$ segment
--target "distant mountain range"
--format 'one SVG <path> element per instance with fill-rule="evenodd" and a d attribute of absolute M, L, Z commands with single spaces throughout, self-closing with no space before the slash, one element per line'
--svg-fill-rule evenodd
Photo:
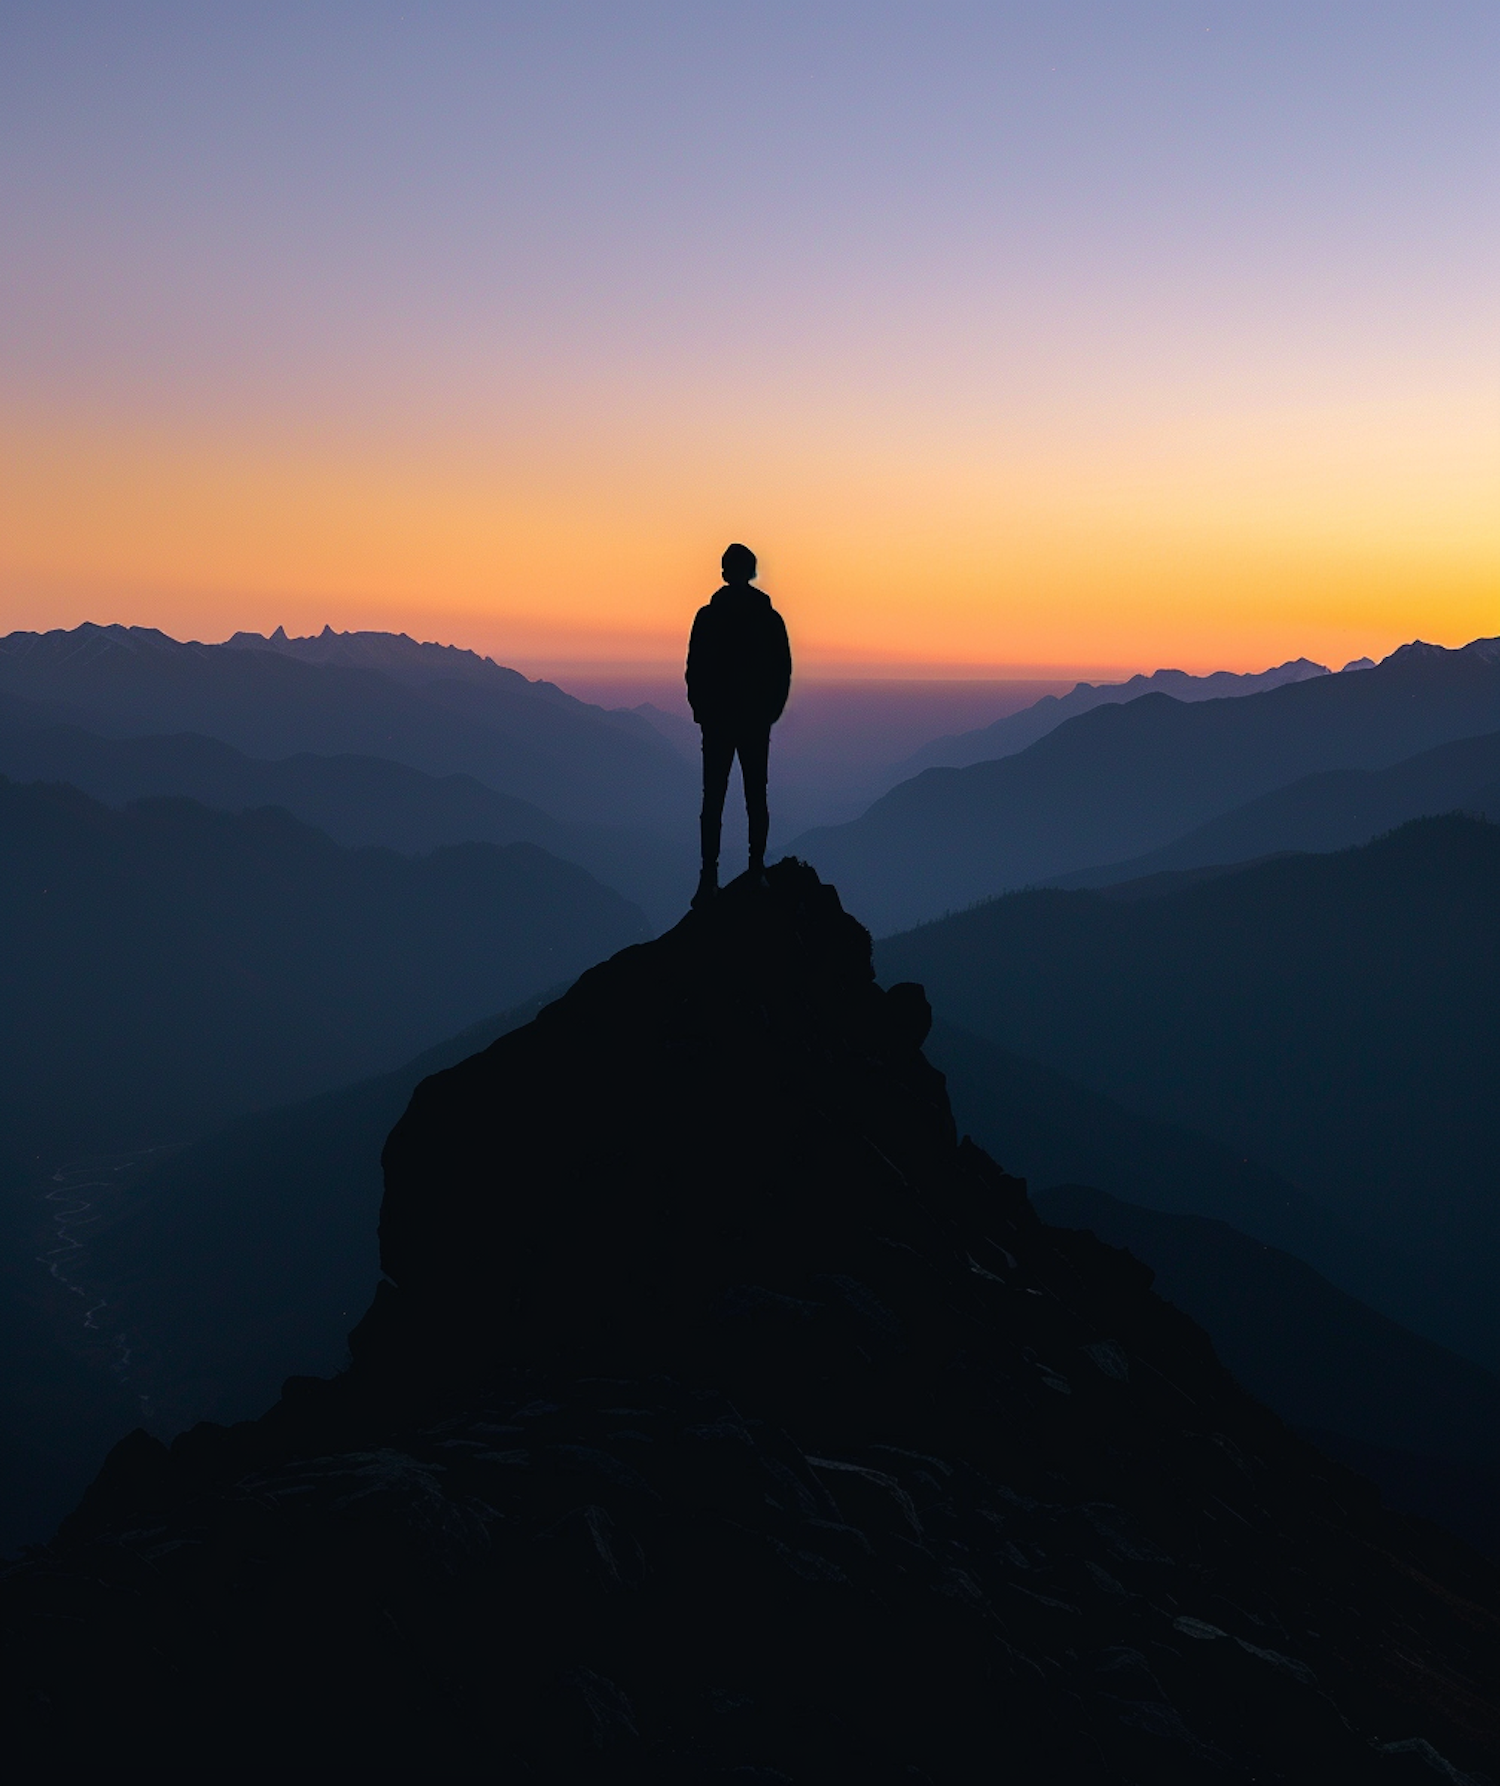
<path fill-rule="evenodd" d="M 447 680 L 463 681 L 526 698 L 533 695 L 554 696 L 564 701 L 573 700 L 550 682 L 529 680 L 519 672 L 462 647 L 413 640 L 408 634 L 369 630 L 337 632 L 327 624 L 319 634 L 291 638 L 280 625 L 269 635 L 239 630 L 226 642 L 227 648 L 277 654 L 304 663 L 350 669 L 374 671 L 416 688 Z"/>
<path fill-rule="evenodd" d="M 1030 706 L 983 727 L 933 740 L 893 771 L 893 780 L 906 779 L 929 767 L 961 767 L 1017 753 L 1077 715 L 1107 704 L 1122 704 L 1154 692 L 1187 702 L 1244 696 L 1330 674 L 1328 668 L 1303 657 L 1258 673 L 1215 672 L 1198 676 L 1176 669 L 1162 669 L 1150 674 L 1138 674 L 1116 685 L 1081 682 L 1065 696 L 1045 695 Z M 1368 660 L 1361 660 L 1347 669 L 1369 668 Z"/>
<path fill-rule="evenodd" d="M 1058 877 L 1052 884 L 1067 887 L 1104 886 L 1161 874 L 1251 861 L 1286 851 L 1324 852 L 1361 844 L 1416 817 L 1459 811 L 1500 821 L 1500 732 L 1436 747 L 1383 770 L 1333 770 L 1301 779 L 1225 814 L 1159 850 L 1129 861 Z"/>
<path fill-rule="evenodd" d="M 183 644 L 152 628 L 84 625 L 70 631 L 14 633 L 0 639 L 0 692 L 26 704 L 31 722 L 65 723 L 117 737 L 193 732 L 221 740 L 254 757 L 277 758 L 303 753 L 373 755 L 436 775 L 468 774 L 499 793 L 532 803 L 561 822 L 649 830 L 667 838 L 691 827 L 696 801 L 694 770 L 640 715 L 596 708 L 471 653 L 384 634 L 324 634 L 308 641 L 240 634 L 228 645 Z"/>
<path fill-rule="evenodd" d="M 581 870 L 529 844 L 462 844 L 414 858 L 381 849 L 346 849 L 274 807 L 230 815 L 178 798 L 111 809 L 68 787 L 0 782 L 0 920 L 15 945 L 6 952 L 0 1008 L 0 1063 L 7 1089 L 0 1140 L 4 1171 L 13 1178 L 72 1154 L 184 1138 L 238 1111 L 285 1100 L 381 1070 L 489 1010 L 506 1007 L 649 932 L 641 912 Z"/>
<path fill-rule="evenodd" d="M 239 633 L 222 646 L 179 642 L 151 629 L 86 625 L 67 631 L 0 638 L 0 774 L 66 779 L 109 801 L 178 792 L 230 810 L 274 802 L 345 843 L 379 843 L 410 851 L 465 840 L 532 842 L 582 866 L 640 906 L 658 928 L 680 913 L 694 876 L 697 732 L 683 717 L 644 705 L 633 711 L 597 708 L 472 652 L 383 632 Z M 1081 685 L 960 738 L 958 756 L 1025 757 L 994 786 L 905 781 L 852 823 L 803 834 L 790 847 L 834 869 L 878 931 L 914 921 L 1006 886 L 1096 870 L 1178 841 L 1186 830 L 1340 757 L 1366 763 L 1371 740 L 1305 739 L 1300 718 L 1285 739 L 1187 737 L 1135 713 L 1155 696 L 1217 709 L 1316 684 L 1363 682 L 1299 659 L 1254 676 L 1161 671 L 1112 686 Z M 790 814 L 840 803 L 794 751 L 772 807 L 779 828 Z M 1103 707 L 1133 715 L 1123 731 L 1069 735 Z M 1500 728 L 1497 711 L 1470 700 L 1472 731 Z M 1403 718 L 1391 734 L 1420 747 L 1436 740 Z M 1033 763 L 1026 743 L 1060 736 L 1055 755 Z M 873 791 L 895 774 L 872 761 L 858 770 Z M 1360 729 L 1360 715 L 1336 699 L 1323 705 Z M 1117 799 L 1099 797 L 1113 773 L 1127 780 Z M 942 739 L 911 763 L 955 754 Z M 1374 677 L 1386 696 L 1396 654 Z M 1204 843 L 1213 860 L 1234 846 L 1222 838 Z M 839 757 L 844 782 L 857 774 Z"/>
<path fill-rule="evenodd" d="M 1401 1256 L 1409 1287 L 1402 1316 L 1430 1336 L 1493 1368 L 1500 1366 L 1500 1325 L 1492 1290 L 1500 1249 L 1500 1001 L 1500 827 L 1457 817 L 1417 821 L 1366 847 L 1332 855 L 1286 857 L 1141 899 L 1129 891 L 1017 893 L 881 944 L 878 957 L 884 978 L 921 980 L 944 1017 L 1155 1119 L 1197 1131 L 1278 1174 L 1343 1224 Z"/>
<path fill-rule="evenodd" d="M 1003 891 L 1157 851 L 1218 817 L 1311 774 L 1334 770 L 1382 769 L 1442 743 L 1500 731 L 1500 641 L 1488 640 L 1453 651 L 1421 644 L 1405 646 L 1371 670 L 1301 681 L 1237 698 L 1184 703 L 1159 693 L 1096 708 L 1069 720 L 1017 755 L 960 769 L 931 769 L 892 790 L 852 823 L 806 832 L 791 848 L 836 880 L 878 934 L 917 923 Z"/>
<path fill-rule="evenodd" d="M 674 843 L 644 831 L 558 820 L 529 801 L 503 794 L 469 774 L 434 775 L 382 757 L 304 753 L 274 760 L 250 757 L 221 740 L 198 734 L 105 738 L 76 726 L 36 724 L 31 708 L 0 695 L 0 773 L 16 781 L 64 781 L 111 805 L 148 797 L 181 796 L 230 811 L 275 804 L 348 846 L 380 845 L 414 854 L 459 842 L 532 843 L 582 867 L 644 909 L 656 926 L 679 916 L 695 871 L 687 834 Z"/>

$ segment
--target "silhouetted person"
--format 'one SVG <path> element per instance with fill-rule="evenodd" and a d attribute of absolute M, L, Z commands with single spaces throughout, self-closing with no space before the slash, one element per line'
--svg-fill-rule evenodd
<path fill-rule="evenodd" d="M 738 542 L 728 547 L 721 558 L 724 584 L 697 614 L 691 632 L 686 669 L 687 694 L 693 715 L 702 732 L 704 792 L 700 825 L 702 869 L 694 906 L 703 903 L 716 892 L 723 808 L 733 759 L 739 757 L 749 825 L 749 864 L 752 877 L 763 874 L 768 831 L 767 776 L 770 729 L 785 709 L 791 682 L 791 656 L 786 626 L 764 592 L 751 586 L 758 570 L 755 555 Z"/>

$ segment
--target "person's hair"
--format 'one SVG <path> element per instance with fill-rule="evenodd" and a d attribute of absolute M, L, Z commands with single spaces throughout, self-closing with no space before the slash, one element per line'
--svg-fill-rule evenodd
<path fill-rule="evenodd" d="M 727 579 L 733 573 L 748 579 L 755 578 L 757 568 L 756 555 L 747 547 L 739 543 L 731 543 L 723 553 L 720 565 Z"/>

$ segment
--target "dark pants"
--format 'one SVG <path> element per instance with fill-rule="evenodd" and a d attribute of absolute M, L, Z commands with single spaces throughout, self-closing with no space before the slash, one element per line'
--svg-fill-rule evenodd
<path fill-rule="evenodd" d="M 764 862 L 769 824 L 767 794 L 769 727 L 716 727 L 705 725 L 702 730 L 703 770 L 703 803 L 700 824 L 703 867 L 716 868 L 719 857 L 723 809 L 733 760 L 739 756 L 748 818 L 749 852 L 752 862 Z"/>

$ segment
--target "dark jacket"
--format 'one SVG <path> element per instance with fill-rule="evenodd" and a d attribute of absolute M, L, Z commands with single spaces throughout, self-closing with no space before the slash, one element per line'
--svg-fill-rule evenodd
<path fill-rule="evenodd" d="M 789 693 L 792 667 L 788 636 L 784 623 L 765 593 L 748 584 L 722 586 L 697 614 L 691 631 L 686 670 L 687 694 L 695 719 L 702 727 L 714 729 L 768 728 L 782 715 Z"/>

